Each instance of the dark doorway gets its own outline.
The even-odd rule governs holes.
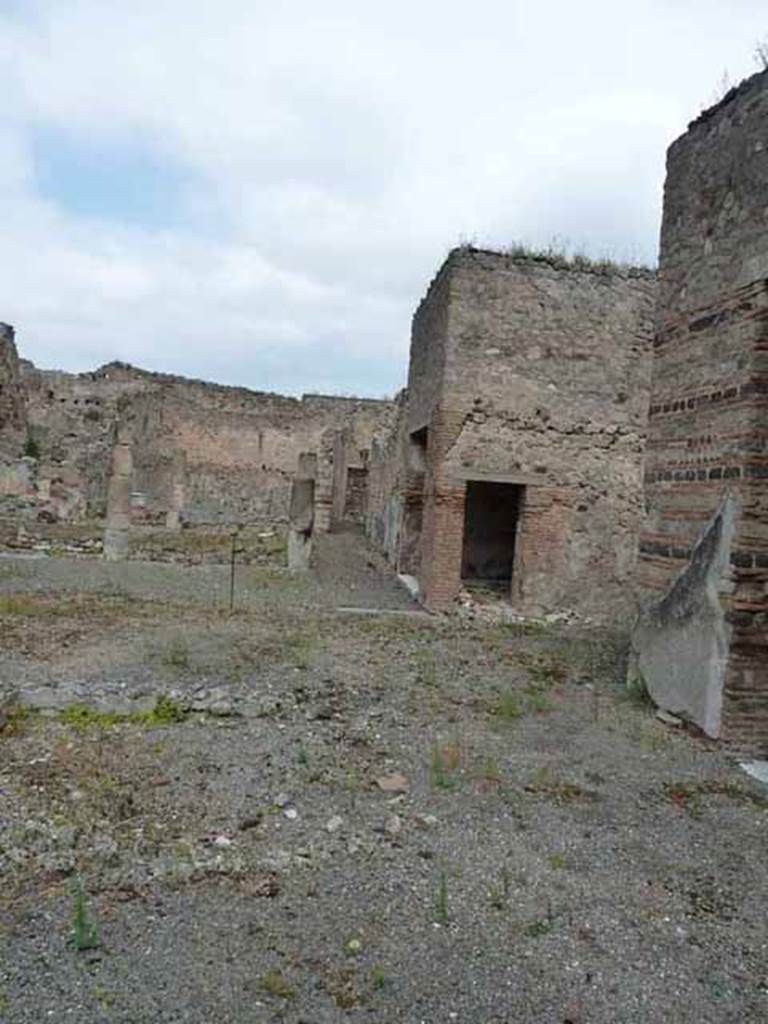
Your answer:
[[[512,575],[518,518],[522,502],[523,486],[510,484],[481,481],[468,481],[466,487],[462,565],[462,579],[494,585],[509,584]]]
[[[349,467],[347,471],[347,483],[345,499],[344,518],[358,522],[362,521],[366,510],[368,468]]]
[[[425,475],[427,464],[428,428],[425,427],[410,434],[407,446],[407,468],[403,501],[398,560],[398,572],[418,576],[420,569],[420,549],[423,521]]]

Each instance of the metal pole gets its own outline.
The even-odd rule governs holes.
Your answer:
[[[230,593],[229,608],[231,614],[234,609],[235,579],[236,544],[237,533],[235,531],[232,535],[230,569]]]

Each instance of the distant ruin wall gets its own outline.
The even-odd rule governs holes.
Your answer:
[[[721,676],[721,717],[703,719],[693,698],[684,710],[707,731],[740,745],[768,752],[768,204],[768,72],[752,77],[694,123],[669,149],[661,241],[659,309],[654,346],[653,380],[645,477],[645,498],[648,511],[641,542],[640,581],[649,602],[663,602],[690,567],[694,549],[727,494],[734,498],[733,536],[728,555],[711,582],[729,633]],[[646,682],[653,696],[669,706],[668,681],[674,670],[671,653],[667,663],[657,658]],[[701,663],[699,685],[706,686],[707,668]]]
[[[13,459],[22,457],[26,428],[26,411],[17,350],[16,350],[13,327],[4,323],[0,323],[0,459]]]
[[[29,431],[41,449],[37,476],[58,497],[49,510],[65,515],[105,514],[111,461],[118,422],[133,451],[134,516],[162,523],[173,511],[173,521],[202,523],[243,522],[287,517],[293,476],[299,452],[315,450],[327,429],[346,429],[352,446],[368,447],[372,434],[392,411],[391,402],[309,394],[300,399],[149,372],[120,363],[111,363],[91,373],[75,374],[41,370],[16,359],[14,392],[25,396]],[[14,459],[21,455],[22,434],[4,429],[0,436],[11,443]],[[7,387],[0,391],[0,398],[11,393]],[[179,472],[180,456],[184,461],[183,473]]]

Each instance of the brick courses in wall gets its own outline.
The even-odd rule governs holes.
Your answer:
[[[682,573],[687,572],[693,550],[727,496],[733,499],[735,521],[726,559],[710,583],[717,600],[712,606],[728,639],[712,665],[697,655],[688,665],[688,677],[715,689],[710,704],[721,710],[705,721],[695,709],[703,703],[684,689],[664,697],[710,732],[738,746],[768,753],[768,72],[750,78],[699,119],[669,148],[660,257],[660,294],[655,338],[645,489],[648,513],[641,538],[640,581],[649,605],[662,604]],[[638,652],[649,673],[646,682],[653,695],[673,669],[674,646],[666,662],[657,655],[668,634],[694,627],[679,616],[660,623],[653,634],[644,633]],[[712,629],[705,615],[700,629]]]

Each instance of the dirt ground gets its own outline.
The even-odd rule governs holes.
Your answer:
[[[429,617],[417,609],[355,535],[339,535],[320,548],[317,571],[301,578],[271,565],[239,568],[231,614],[227,565],[107,564],[92,558],[0,558],[0,690],[7,694],[0,733],[0,1021],[156,1024],[321,1024],[338,1021],[574,1024],[768,1021],[768,789],[750,779],[714,745],[663,724],[624,689],[621,639],[574,628],[500,624],[466,616]]]

